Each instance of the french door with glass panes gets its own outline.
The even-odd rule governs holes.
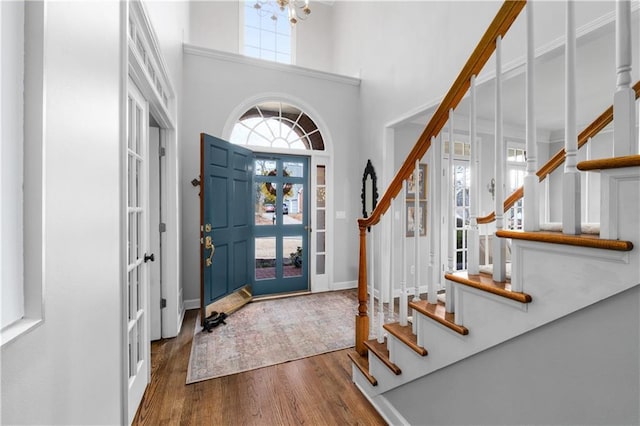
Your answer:
[[[263,295],[295,292],[309,290],[309,254],[308,245],[310,229],[308,209],[310,197],[308,191],[309,157],[255,153],[254,162],[254,234],[255,260],[254,295]]]
[[[131,424],[150,378],[150,351],[148,307],[148,261],[153,260],[153,255],[146,253],[149,246],[148,233],[148,104],[133,82],[129,79],[127,110],[127,167],[126,180],[127,204],[126,208],[127,270],[126,288],[127,308],[124,312],[126,317],[127,352],[128,408],[128,420]]]

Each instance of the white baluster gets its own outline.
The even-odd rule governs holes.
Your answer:
[[[394,198],[391,205],[390,222],[389,230],[390,252],[389,279],[389,289],[388,318],[390,322],[393,317],[394,311],[394,299],[395,281],[394,276],[395,254],[395,249],[393,237],[394,235],[394,226],[396,215],[395,217],[394,205],[398,206]]]
[[[448,273],[453,273],[456,269],[455,263],[456,241],[456,218],[455,214],[456,210],[454,167],[453,158],[455,150],[454,139],[454,132],[453,109],[449,109],[449,144],[447,182],[447,211],[448,225],[447,229],[448,253]],[[446,312],[455,312],[455,299],[453,283],[447,279],[445,284],[446,288]]]
[[[503,122],[502,97],[502,39],[500,35],[496,40],[496,82],[495,143],[495,165],[494,169],[495,177],[495,204],[496,230],[503,229],[504,203],[504,171],[506,167],[504,155]],[[506,280],[506,275],[505,240],[494,235],[493,254],[493,279],[498,282],[502,282]]]
[[[632,62],[631,43],[631,5],[629,0],[616,0],[616,68],[617,72],[616,89],[614,96],[614,141],[613,156],[631,155],[640,152],[636,146],[635,123],[635,94],[631,86],[631,66]]]
[[[380,279],[379,291],[378,296],[378,308],[379,312],[378,317],[378,328],[377,337],[378,343],[384,343],[383,327],[384,321],[384,308],[383,301],[384,297],[383,296],[383,285],[384,287],[383,279]],[[385,216],[383,216],[380,223],[381,223]],[[388,284],[391,285],[391,283]]]
[[[414,174],[414,274],[415,282],[413,302],[420,300],[419,280],[420,274],[420,258],[419,239],[420,227],[419,200],[419,171],[419,160],[416,160]]]
[[[565,150],[566,154],[563,181],[563,204],[562,208],[563,228],[563,233],[574,235],[581,233],[581,208],[580,201],[581,185],[580,176],[576,167],[577,163],[577,156],[576,103],[576,43],[574,9],[574,2],[569,0],[566,4],[566,27],[565,84],[566,82],[565,103]]]
[[[535,58],[533,1],[529,1],[526,6],[526,19],[527,41],[526,64],[526,173],[524,179],[524,210],[523,227],[524,231],[539,231],[539,179],[536,174],[537,166],[537,149],[534,92],[534,66]]]
[[[477,219],[479,204],[479,144],[477,141],[476,112],[476,76],[472,75],[470,82],[470,111],[469,132],[471,153],[470,170],[471,177],[470,181],[470,227],[467,234],[468,250],[468,272],[471,276],[479,274],[479,236]]]
[[[435,195],[436,181],[438,175],[436,165],[436,155],[439,154],[438,143],[435,137],[432,137],[431,144],[431,161],[429,161],[429,166],[428,173],[429,177],[428,182],[429,186],[428,191],[427,212],[429,225],[427,231],[429,238],[429,263],[427,277],[427,290],[428,302],[433,304],[437,303],[436,279],[435,274],[439,272],[439,268],[436,267],[435,252],[436,254],[436,245],[439,244],[439,240],[436,236],[437,234],[436,229],[440,229],[435,212],[435,203],[437,199]]]
[[[376,227],[372,226],[370,232],[371,236],[370,240],[371,240],[370,246],[371,250],[370,261],[370,278],[371,276],[370,285],[370,308],[369,310],[371,314],[369,336],[374,335],[375,331],[376,324],[375,317],[375,249],[376,251],[375,242],[375,238],[374,238]]]
[[[407,326],[408,307],[407,286],[406,288],[407,276],[407,269],[408,265],[407,258],[407,251],[406,249],[407,239],[405,235],[406,229],[406,201],[407,181],[403,180],[403,185],[401,201],[401,223],[400,227],[401,245],[402,270],[401,287],[401,291],[399,299],[399,322],[401,326]]]

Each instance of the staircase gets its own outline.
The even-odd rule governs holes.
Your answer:
[[[449,253],[449,270],[444,275],[446,293],[437,295],[431,281],[426,299],[414,296],[409,302],[403,283],[400,300],[413,314],[408,320],[383,324],[377,339],[369,339],[369,316],[366,297],[375,293],[367,288],[366,229],[379,223],[419,161],[439,137],[448,116],[469,88],[473,91],[474,78],[492,53],[492,46],[500,50],[500,41],[525,5],[523,1],[506,1],[502,8],[370,217],[360,220],[359,314],[356,318],[356,348],[349,356],[353,362],[353,381],[390,424],[424,424],[457,423],[474,416],[457,415],[456,410],[471,410],[465,406],[458,407],[454,391],[438,388],[443,382],[454,389],[458,384],[442,377],[456,377],[466,382],[459,401],[485,401],[473,409],[479,417],[469,422],[514,423],[560,422],[569,424],[592,410],[602,414],[601,423],[626,415],[640,422],[638,410],[640,371],[637,361],[640,343],[638,314],[640,278],[640,156],[637,142],[621,141],[620,132],[614,132],[616,157],[576,163],[575,152],[613,119],[613,108],[608,109],[580,135],[568,133],[566,147],[534,175],[529,163],[527,167],[536,184],[566,160],[565,181],[579,183],[580,179],[566,173],[601,173],[600,234],[581,234],[579,187],[577,191],[577,213],[570,204],[564,208],[562,231],[540,231],[540,223],[525,215],[525,232],[503,229],[502,223],[496,224],[495,239],[511,241],[511,278],[495,270],[493,276],[476,272],[478,268],[471,259],[468,271],[456,271]],[[625,304],[637,307],[620,314],[636,333],[628,337],[630,347],[621,363],[630,362],[631,389],[622,389],[600,409],[600,402],[577,400],[586,406],[572,418],[571,403],[547,403],[548,413],[518,415],[513,408],[500,408],[501,400],[487,407],[490,395],[468,396],[465,388],[473,386],[472,379],[457,372],[487,360],[489,355],[508,351],[507,343],[524,347],[542,333],[551,333],[552,327],[574,326],[575,318],[596,313],[628,294],[636,298]],[[502,219],[503,212],[524,195],[526,203],[537,205],[530,181],[502,202],[496,193],[496,212],[482,218],[472,215],[471,226]],[[519,368],[532,376],[514,387],[514,401],[526,400],[527,389],[535,388],[536,370],[522,363]],[[553,355],[545,355],[551,371],[570,371],[553,365]],[[516,374],[504,370],[506,378],[493,376],[492,380],[509,382]],[[640,90],[640,84],[618,90],[634,91],[632,108]],[[493,257],[499,270],[504,257],[499,253]],[[615,414],[607,413],[607,407],[615,407]],[[477,232],[469,232],[469,238],[478,238]],[[590,375],[588,365],[580,374]],[[437,395],[453,395],[453,401]],[[445,234],[455,235],[451,226]],[[552,395],[554,383],[547,383]],[[536,396],[541,401],[547,401],[544,396]],[[435,416],[433,411],[446,411]],[[565,194],[565,201],[574,196]],[[486,389],[496,389],[492,383]]]

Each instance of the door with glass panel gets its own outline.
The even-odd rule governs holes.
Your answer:
[[[150,351],[149,324],[147,303],[148,297],[148,277],[149,271],[148,262],[154,260],[154,255],[146,252],[149,246],[148,231],[148,184],[148,104],[133,82],[129,81],[127,109],[127,167],[126,182],[127,202],[126,213],[127,262],[127,310],[125,311],[127,328],[128,414],[130,424],[132,421],[150,378]]]
[[[308,237],[311,230],[309,226],[308,209],[310,197],[308,191],[309,157],[263,154],[256,154],[254,160],[253,194],[254,200],[254,234],[255,262],[254,295],[264,295],[307,291],[309,287]]]

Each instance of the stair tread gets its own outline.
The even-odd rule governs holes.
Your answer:
[[[363,374],[365,376],[372,386],[377,386],[377,380],[374,376],[369,373],[369,364],[367,355],[362,356],[354,350],[347,353],[348,356],[351,360],[356,366]]]
[[[532,301],[532,297],[528,294],[519,292],[513,292],[511,289],[511,282],[495,282],[492,277],[483,274],[475,275],[468,274],[468,271],[461,271],[450,274],[446,274],[445,278],[451,281],[504,297],[523,303],[529,303]]]
[[[498,237],[541,242],[596,248],[618,251],[631,251],[633,248],[633,243],[629,241],[604,239],[596,235],[586,234],[574,235],[564,234],[560,232],[546,231],[527,232],[518,230],[499,230],[495,232]]]
[[[390,361],[389,351],[387,348],[386,341],[383,343],[378,342],[377,339],[372,339],[364,342],[365,347],[366,347],[376,356],[396,375],[401,374],[401,369],[397,365]]]
[[[409,304],[410,307],[445,326],[463,335],[467,335],[469,332],[467,328],[461,325],[455,324],[455,314],[446,312],[445,304],[439,301],[435,304],[428,303],[425,299],[413,302],[412,300]]]
[[[423,347],[417,344],[417,336],[413,334],[412,329],[412,325],[402,326],[397,322],[393,323],[384,324],[383,328],[408,346],[417,353],[422,356],[426,356],[428,354],[427,350]]]

